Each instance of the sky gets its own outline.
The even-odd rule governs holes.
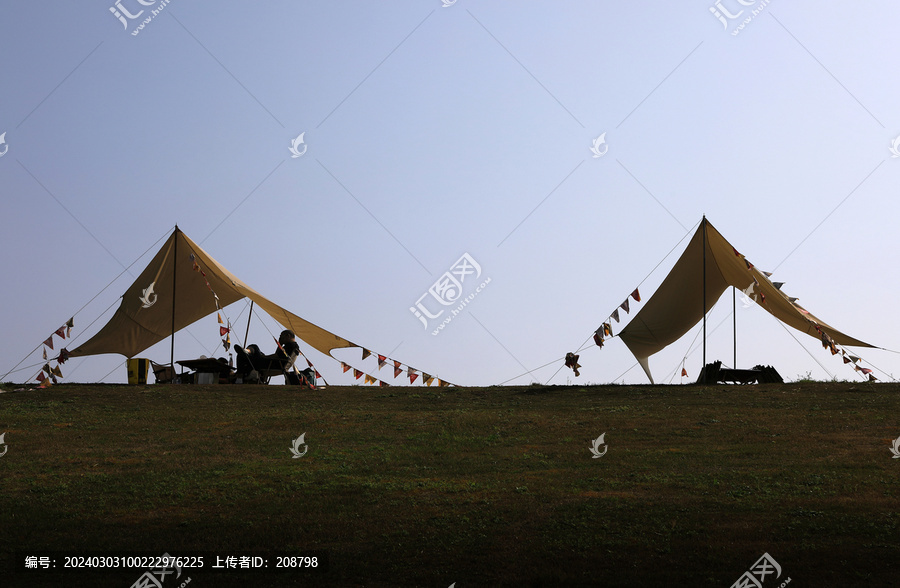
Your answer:
[[[0,371],[5,381],[30,381],[42,366],[41,342],[74,315],[70,350],[99,330],[175,224],[245,283],[296,314],[371,350],[458,385],[647,383],[647,377],[617,337],[599,349],[589,340],[593,332],[637,286],[645,302],[671,268],[703,214],[736,248],[812,312],[836,328],[883,349],[856,349],[881,381],[900,376],[896,312],[897,188],[900,177],[900,87],[894,59],[900,4],[881,0],[861,6],[835,1],[729,0],[668,3],[407,0],[355,2],[120,0],[50,3],[0,2],[0,33],[6,57],[0,64],[0,190],[3,205]],[[759,307],[732,301],[728,292],[708,315],[707,359],[743,368],[771,364],[787,379],[861,379],[816,340],[783,326]],[[685,383],[696,378],[702,363],[698,327],[649,360],[657,382]],[[65,382],[125,382],[124,357],[108,355],[71,360],[62,367]],[[175,337],[175,359],[224,355],[214,317],[197,323]],[[334,358],[303,348],[329,384],[356,384]],[[280,327],[266,316],[252,317],[248,339],[271,353]],[[357,349],[334,351],[335,357],[391,383],[399,383]],[[224,310],[243,342],[249,308],[241,301]],[[140,354],[158,362],[169,361],[169,339]],[[580,351],[581,375],[561,366],[568,351]],[[470,271],[455,285],[445,277],[462,259]]]

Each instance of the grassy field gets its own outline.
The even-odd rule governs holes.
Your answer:
[[[162,584],[176,587],[188,576],[191,588],[230,586],[534,586],[732,586],[766,551],[782,566],[781,578],[767,577],[763,585],[846,587],[900,587],[900,459],[891,459],[890,444],[900,433],[900,386],[894,384],[810,383],[780,385],[685,387],[643,386],[436,388],[341,387],[311,392],[276,386],[126,386],[60,385],[50,389],[0,394],[0,434],[5,432],[6,454],[0,458],[0,586],[130,587],[141,573],[68,575],[12,573],[12,553],[25,551],[177,553],[180,549],[219,552],[328,551],[329,572],[250,575],[191,570]],[[308,453],[292,459],[291,442],[304,432]],[[592,459],[591,442],[605,432],[606,455]]]

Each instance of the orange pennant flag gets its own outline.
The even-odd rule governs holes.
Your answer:
[[[60,368],[58,366],[54,366],[51,370],[53,376],[54,375],[61,378],[62,376]]]
[[[217,313],[218,323],[220,324],[224,324],[224,322],[220,313]]]
[[[368,384],[373,383],[375,382],[375,378],[367,374],[366,373],[364,380],[365,383]]]
[[[430,386],[434,379],[432,375],[431,377],[430,375],[423,372],[422,376],[424,381],[426,385]]]
[[[682,377],[688,377],[688,374],[685,368],[683,368],[681,373]]]

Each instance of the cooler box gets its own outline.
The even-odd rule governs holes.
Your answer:
[[[129,384],[146,384],[149,368],[149,360],[140,358],[127,359],[128,381]]]

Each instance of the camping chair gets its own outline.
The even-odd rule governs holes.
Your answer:
[[[174,367],[170,364],[158,364],[150,360],[152,370],[157,383],[170,383],[174,381],[176,373]]]

